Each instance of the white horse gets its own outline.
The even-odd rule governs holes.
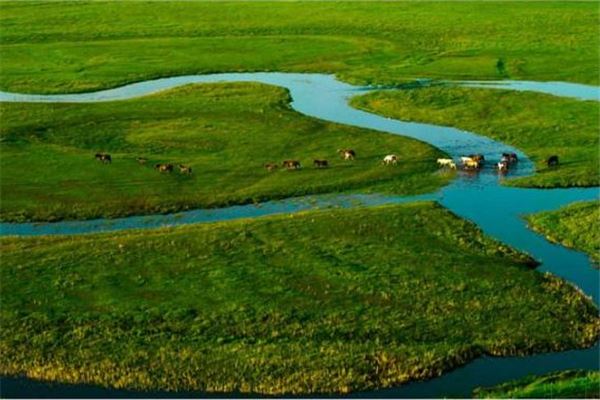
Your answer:
[[[396,165],[398,161],[398,159],[397,155],[393,154],[389,155],[386,155],[383,160],[383,163],[386,165]]]
[[[437,160],[437,164],[442,167],[447,166],[455,165],[452,159],[446,158],[438,158]]]

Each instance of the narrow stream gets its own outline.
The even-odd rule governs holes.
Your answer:
[[[105,219],[48,223],[0,224],[0,235],[78,234],[127,229],[137,229],[255,217],[328,207],[368,206],[422,200],[436,200],[456,214],[477,224],[486,234],[529,254],[542,262],[539,269],[565,278],[598,303],[600,296],[600,272],[592,267],[587,255],[551,243],[527,228],[522,216],[529,213],[554,209],[576,201],[591,200],[599,198],[599,188],[539,189],[511,188],[500,184],[503,178],[490,167],[475,175],[461,172],[451,184],[434,193],[416,196],[353,195],[346,194],[302,197],[264,203],[207,210],[197,210],[167,215],[141,216],[109,220]],[[504,152],[516,152],[519,157],[518,167],[511,170],[506,177],[525,176],[534,173],[534,165],[522,152],[507,145],[479,135],[453,128],[420,123],[402,122],[352,108],[348,104],[349,97],[372,90],[346,84],[329,75],[281,73],[234,73],[226,74],[179,76],[136,83],[113,89],[90,93],[57,95],[41,95],[0,92],[0,102],[97,102],[129,99],[192,83],[233,82],[259,82],[288,88],[293,100],[291,106],[298,112],[324,120],[410,137],[429,143],[456,158],[464,154],[480,153],[493,163]],[[588,349],[520,357],[481,357],[438,378],[407,384],[394,388],[353,394],[349,397],[469,397],[476,386],[496,384],[514,378],[569,368],[600,369],[599,350],[598,345]],[[89,385],[72,385],[40,382],[20,377],[2,377],[2,396],[8,397],[226,397],[240,394],[135,392],[101,388]],[[467,86],[497,87],[505,89],[538,91],[559,96],[573,97],[583,100],[600,100],[600,87],[554,82],[520,82],[502,81],[489,83],[477,82],[462,82]]]

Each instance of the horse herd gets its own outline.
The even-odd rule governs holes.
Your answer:
[[[484,166],[485,158],[482,154],[472,154],[460,157],[462,169],[469,171],[478,171]],[[507,173],[510,167],[518,162],[518,156],[514,153],[502,153],[500,161],[496,163],[495,168],[501,173]],[[289,159],[281,162],[281,167],[287,170],[297,170],[302,168],[301,162],[297,160]],[[437,158],[437,164],[443,168],[457,169],[457,165],[453,159],[449,158]],[[352,149],[341,149],[337,151],[343,160],[350,161],[355,160],[356,156],[356,152]],[[160,172],[169,173],[173,172],[174,168],[174,164],[170,163],[158,163],[154,165],[154,169]],[[105,164],[112,164],[112,158],[110,154],[104,153],[95,153],[95,159]],[[382,161],[383,165],[396,165],[399,159],[397,155],[393,154],[389,154],[384,157]],[[321,159],[313,159],[313,167],[320,169],[329,167],[329,160]],[[559,159],[557,155],[552,155],[546,161],[547,167],[553,167],[559,165]],[[192,175],[192,168],[189,166],[178,164],[179,172],[186,175]],[[264,163],[264,168],[270,172],[278,169],[280,165],[274,162]],[[142,165],[146,164],[148,160],[142,157],[137,157],[137,162]]]
[[[171,173],[174,169],[174,165],[171,163],[158,163],[154,165],[154,169],[160,172]],[[108,164],[112,163],[112,158],[110,154],[104,153],[96,153],[94,158],[104,164]],[[192,175],[192,167],[179,164],[178,167],[180,173],[188,175]],[[147,163],[148,159],[141,157],[137,157],[136,160],[140,165],[144,165]]]
[[[303,164],[298,160],[285,160],[280,163],[271,162],[264,164],[264,168],[271,172],[281,167],[287,170],[294,170],[301,169]],[[341,149],[337,151],[343,160],[348,161],[353,161],[356,157],[356,152],[352,149]],[[396,165],[398,162],[398,156],[394,154],[389,154],[384,157],[382,161],[383,165]],[[324,159],[313,159],[313,166],[318,169],[330,167],[329,161]]]
[[[482,154],[470,154],[469,156],[460,156],[461,165],[464,170],[471,171],[478,171],[484,166],[485,158]],[[516,153],[502,153],[500,161],[495,164],[496,170],[501,173],[506,173],[512,165],[514,165],[519,161]],[[436,161],[441,168],[447,167],[451,169],[457,169],[457,166],[453,159],[449,158],[440,158]],[[559,165],[559,159],[557,155],[551,155],[546,161],[547,167],[553,167]]]

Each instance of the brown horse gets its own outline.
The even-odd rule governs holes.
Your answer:
[[[320,160],[316,159],[313,161],[313,165],[317,168],[326,168],[329,166],[327,160]]]
[[[189,166],[187,166],[180,164],[178,166],[180,173],[185,174],[191,175],[192,173],[192,168]]]
[[[301,164],[299,161],[295,160],[285,160],[282,162],[282,166],[287,169],[290,170],[300,169],[301,168]]]
[[[112,161],[110,154],[104,153],[96,153],[95,155],[95,159],[102,162],[102,163],[106,164],[106,163],[110,164]]]
[[[265,165],[264,163],[264,168],[268,170],[267,171],[271,172],[278,168],[278,165],[274,163],[266,163]]]
[[[160,172],[167,172],[169,173],[173,171],[173,165],[171,164],[165,164],[157,163],[159,164],[155,164],[154,168]]]
[[[356,156],[356,154],[354,150],[350,149],[339,149],[338,152],[344,160],[354,160]]]

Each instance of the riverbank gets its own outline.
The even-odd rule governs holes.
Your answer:
[[[222,391],[247,391],[272,394],[329,392],[336,393],[397,385],[412,380],[436,376],[482,354],[509,355],[591,346],[597,340],[599,321],[594,303],[563,281],[527,268],[528,258],[482,235],[474,225],[458,218],[433,203],[314,212],[252,220],[113,234],[0,239],[3,254],[2,363],[0,372],[73,383],[92,383],[117,388]]]
[[[549,240],[587,253],[594,262],[595,267],[599,267],[600,263],[600,202],[595,201],[572,204],[554,211],[550,211],[534,214],[527,216],[527,220],[531,229],[542,234]]]
[[[525,152],[536,165],[536,175],[507,180],[507,184],[523,187],[552,188],[559,187],[587,187],[600,185],[598,172],[600,139],[598,133],[600,126],[600,110],[596,101],[582,101],[536,93],[447,86],[437,86],[414,89],[381,91],[353,98],[351,104],[355,107],[396,119],[448,126],[475,132],[514,146]],[[546,160],[552,155],[559,155],[560,164],[555,167],[547,167]]]

